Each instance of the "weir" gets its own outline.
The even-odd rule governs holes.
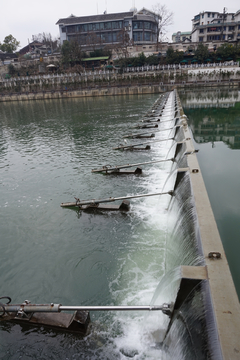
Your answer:
[[[168,240],[166,244],[166,257],[165,261],[166,273],[165,278],[169,277],[168,272],[178,268],[177,285],[173,281],[171,296],[164,298],[164,280],[160,284],[152,301],[152,305],[159,305],[158,291],[163,297],[165,303],[172,303],[173,309],[168,320],[162,318],[165,330],[158,339],[167,357],[172,359],[177,354],[181,353],[186,345],[184,358],[190,358],[203,359],[207,358],[216,359],[239,359],[240,353],[240,307],[228,264],[221,241],[208,197],[199,166],[188,125],[176,89],[159,99],[154,105],[154,109],[151,113],[152,118],[161,114],[161,118],[158,123],[172,122],[170,133],[174,130],[174,137],[157,140],[150,143],[173,140],[165,160],[173,159],[171,170],[161,193],[137,195],[91,201],[95,203],[114,201],[120,199],[129,199],[141,196],[150,196],[167,194],[171,195],[169,201],[167,211],[174,214],[178,220],[168,224]],[[91,202],[77,199],[76,203],[61,204],[61,206],[81,206]],[[182,346],[176,350],[175,341],[179,336],[182,340]],[[138,143],[134,145],[123,145],[113,149],[127,148],[142,145]],[[118,168],[131,166],[129,164],[116,167]],[[173,189],[165,189],[170,183]],[[168,282],[172,282],[171,277]]]
[[[161,353],[161,359],[234,359],[239,359],[240,354],[239,339],[240,310],[238,300],[224,251],[206,191],[197,158],[186,119],[176,89],[172,92],[163,95],[154,103],[151,119],[161,113],[158,134],[163,134],[171,143],[168,147],[165,161],[157,159],[144,162],[148,164],[165,163],[171,166],[169,174],[161,191],[136,195],[126,195],[116,198],[109,198],[97,200],[80,200],[76,198],[76,202],[67,203],[66,207],[71,206],[79,208],[90,205],[95,206],[104,202],[142,197],[153,198],[161,195],[165,196],[168,218],[165,248],[165,275],[161,280],[149,305],[97,306],[66,306],[50,304],[56,311],[62,310],[117,311],[147,311],[144,324],[150,323],[152,315],[149,311],[154,309],[154,323],[157,330],[153,333],[154,345]],[[5,304],[0,304],[0,312],[19,312],[19,306]],[[162,308],[159,304],[166,304],[171,310],[167,315],[161,312]],[[32,311],[32,307],[27,305],[20,304],[20,310]],[[166,140],[154,141],[155,147],[164,146]],[[119,169],[132,165],[126,165],[110,166],[110,169]],[[13,320],[26,322],[28,318],[18,319],[13,315]],[[68,320],[68,323],[79,322],[78,317]],[[93,171],[106,171],[106,166]],[[87,313],[84,319],[88,325],[89,319]],[[157,174],[159,180],[160,170]],[[86,327],[83,322],[84,332]],[[133,166],[139,165],[133,162]],[[169,132],[167,137],[165,131]]]
[[[169,207],[169,211],[175,207],[174,202],[178,202],[178,211],[182,220],[182,224],[174,224],[172,236],[175,241],[171,246],[176,248],[168,249],[171,254],[171,265],[167,264],[170,268],[185,263],[205,267],[205,273],[206,277],[198,290],[202,297],[205,311],[205,322],[208,335],[207,344],[208,350],[211,358],[218,359],[239,359],[240,355],[239,343],[240,335],[240,309],[238,299],[226,257],[219,234],[201,173],[188,126],[186,117],[183,112],[177,92],[175,90],[176,101],[179,109],[182,128],[182,136],[184,141],[179,152],[179,159],[181,159],[181,153],[184,154],[184,159],[187,170],[178,174],[175,184],[175,197],[172,198],[172,203]],[[190,290],[184,281],[180,285],[179,293],[186,293]],[[190,277],[195,277],[195,272],[196,266],[192,267],[194,268],[189,267]],[[195,243],[191,250],[190,242]],[[177,298],[175,307],[179,299]],[[175,261],[173,255],[175,252]]]

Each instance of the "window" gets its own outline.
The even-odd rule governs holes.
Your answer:
[[[100,30],[104,30],[104,23],[100,23]]]
[[[147,29],[151,29],[151,23],[150,22],[146,22],[145,20],[144,24],[144,28]]]
[[[204,18],[204,14],[202,14],[202,18]]]
[[[67,29],[67,33],[74,33],[75,31],[75,27],[73,24],[72,26],[68,26]]]
[[[199,37],[199,42],[203,42],[203,37]]]
[[[66,27],[62,27],[62,29],[61,27],[62,33],[66,33]]]
[[[204,33],[204,29],[200,29],[199,33],[200,31],[200,33]]]
[[[102,33],[101,35],[101,39],[103,43],[107,42],[107,34],[106,33]]]
[[[109,32],[107,34],[107,42],[110,43],[112,42],[112,34],[113,33]]]
[[[88,31],[92,31],[93,29],[93,28],[92,24],[88,24]]]
[[[212,14],[208,13],[208,17],[210,17],[210,15]]]
[[[111,22],[105,22],[104,25],[104,29],[106,30],[111,29]]]
[[[116,21],[112,22],[112,29],[118,29],[122,28],[122,21]]]
[[[100,24],[99,23],[96,23],[92,24],[93,31],[94,30],[99,30],[100,28]]]
[[[149,32],[144,32],[144,41],[151,41],[151,33]]]
[[[238,30],[240,30],[240,25],[238,25]]]
[[[215,15],[213,12],[212,15],[213,19]]]
[[[143,29],[143,22],[141,21],[133,21],[133,29]]]
[[[220,40],[220,35],[214,35],[210,36],[207,36],[207,41],[218,40]]]
[[[142,41],[143,39],[143,33],[141,32],[133,32],[133,40],[136,41]]]
[[[117,32],[113,32],[112,35],[112,40],[113,42],[117,42]]]
[[[235,26],[229,26],[229,31],[233,31],[235,28]]]

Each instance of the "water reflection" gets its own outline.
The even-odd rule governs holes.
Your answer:
[[[229,264],[230,268],[238,295],[240,298],[240,267],[238,256],[240,249],[238,238],[240,231],[240,194],[239,189],[240,167],[240,93],[239,89],[219,88],[208,89],[204,89],[192,92],[188,91],[179,92],[182,104],[192,130],[193,136],[196,143],[194,147],[199,149],[197,156],[208,194]]]
[[[206,91],[189,92],[181,93],[182,103],[185,110],[188,116],[195,141],[198,143],[211,142],[213,147],[215,143],[220,141],[226,143],[229,148],[236,149],[240,149],[240,91],[236,90],[212,90]]]

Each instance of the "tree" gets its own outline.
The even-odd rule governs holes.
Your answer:
[[[157,44],[157,48],[158,46],[158,44],[166,40],[167,29],[168,27],[169,26],[173,24],[173,12],[170,11],[166,6],[167,5],[162,5],[159,3],[152,7],[154,12],[158,17],[159,22],[158,25]]]
[[[206,60],[209,56],[209,52],[208,47],[203,44],[204,43],[199,43],[196,50],[195,51],[195,56],[197,60],[203,63],[205,59]]]
[[[36,35],[32,35],[32,41],[37,41],[48,47],[50,47],[52,51],[58,48],[59,44],[59,38],[53,38],[51,34],[43,32]]]
[[[129,57],[128,48],[128,47],[133,45],[133,41],[131,40],[127,29],[125,28],[123,28],[117,32],[116,39],[116,43],[115,41],[112,45],[108,46],[109,50],[113,50],[118,56],[120,59],[120,57],[124,57],[125,59]]]
[[[138,55],[138,56],[134,58],[132,62],[134,66],[144,66],[144,63],[145,65],[147,59],[144,53],[143,52],[139,54]]]
[[[72,41],[65,41],[62,46],[61,49],[61,60],[64,65],[70,65],[72,66],[80,63],[81,62],[82,54],[81,48],[77,40],[75,39],[70,40]]]
[[[237,47],[236,47],[231,44],[224,43],[219,47],[217,48],[216,52],[218,57],[225,61],[228,60],[234,60],[236,59],[237,51]]]
[[[3,42],[3,44],[0,43],[0,50],[4,51],[2,52],[12,53],[17,50],[17,49],[20,45],[20,42],[15,39],[11,34],[7,36],[6,36]]]
[[[100,36],[95,33],[97,32],[91,31],[89,33],[88,31],[87,38],[86,42],[90,49],[94,51],[101,46],[101,38]]]
[[[169,47],[166,53],[166,60],[167,64],[180,63],[183,58],[184,57],[183,52],[179,52],[178,50],[174,51],[175,50],[171,47]]]

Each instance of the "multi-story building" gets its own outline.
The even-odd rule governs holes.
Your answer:
[[[112,46],[116,45],[125,41],[135,45],[148,45],[157,43],[160,16],[144,8],[139,11],[134,10],[129,12],[97,15],[77,17],[72,15],[69,17],[58,20],[57,25],[59,25],[60,39],[61,45],[65,41],[77,40],[80,45],[86,50],[101,48],[107,45]]]
[[[172,41],[173,43],[178,42],[182,42],[186,40],[189,41],[191,41],[191,31],[184,32],[178,31],[177,33],[173,33],[172,36]]]
[[[201,12],[195,16],[192,20],[192,42],[197,42],[220,41],[233,41],[235,42],[240,40],[240,9],[235,13],[226,13],[224,8],[224,10],[222,13],[209,11]]]

